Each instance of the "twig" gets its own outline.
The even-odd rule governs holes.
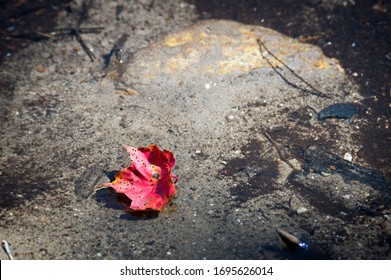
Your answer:
[[[54,37],[53,35],[49,33],[46,33],[39,31],[34,32],[38,35],[42,36],[42,37],[50,39]]]
[[[5,252],[10,260],[14,260],[14,259],[11,253],[10,247],[7,241],[6,240],[2,240],[2,247]]]
[[[286,163],[295,171],[300,171],[289,162],[284,155],[278,145],[271,137],[267,132],[263,131],[264,136],[265,136],[270,143],[275,147],[281,159]]]
[[[7,35],[7,37],[18,38],[26,38],[36,40],[52,38],[55,36],[67,35],[74,36],[79,43],[83,49],[87,54],[92,62],[94,61],[95,57],[94,53],[91,51],[83,40],[81,36],[82,33],[99,33],[103,29],[102,27],[82,28],[80,27],[82,23],[88,16],[88,10],[91,5],[92,0],[86,0],[82,2],[82,8],[76,23],[76,26],[69,28],[62,28],[50,30],[37,30],[37,31],[12,34]]]
[[[265,56],[263,55],[262,51],[262,47],[266,50],[269,55],[270,55],[285,67],[297,78],[301,81],[311,89],[314,91],[310,91],[302,89],[302,90],[311,94],[321,97],[331,99],[331,96],[328,95],[323,93],[310,84],[297,74],[296,74],[294,70],[287,65],[271,52],[266,46],[260,39],[257,39],[257,42],[260,48],[260,52],[263,59],[265,59],[272,68],[276,71],[275,68]],[[292,85],[297,88],[301,89],[297,86],[283,78],[288,84]]]
[[[81,12],[75,28],[74,27],[75,36],[77,40],[81,46],[87,54],[92,62],[94,61],[95,57],[95,56],[84,42],[81,36],[80,35],[80,26],[81,24],[88,15],[88,9],[92,1],[90,0],[88,1],[83,1],[82,6],[82,12]]]
[[[52,38],[56,36],[75,36],[76,30],[75,32],[75,28],[61,28],[57,29],[45,30],[30,32],[22,32],[13,34],[9,34],[8,37],[17,38],[24,38],[36,40],[41,39],[47,39]],[[79,31],[80,34],[91,33],[98,33],[100,32],[105,28],[101,27],[92,27],[90,28],[80,28]]]
[[[84,42],[80,35],[79,31],[77,31],[75,35],[76,38],[79,43],[84,50],[87,54],[89,57],[92,63],[94,61],[95,57],[95,56]]]
[[[79,28],[79,33],[99,33],[105,28],[103,27],[90,27],[86,28]],[[74,28],[57,28],[59,29],[54,29],[51,31],[55,33],[58,32],[62,32],[64,33],[59,33],[59,35],[64,34],[65,31],[67,35],[68,34],[72,34]],[[53,34],[56,35],[58,34]]]
[[[78,30],[76,32],[76,28],[60,28],[49,31],[51,35],[56,36],[66,35],[70,35],[74,36],[78,31],[79,34],[92,33],[99,33],[105,28],[103,27],[90,27],[86,28],[78,28]]]

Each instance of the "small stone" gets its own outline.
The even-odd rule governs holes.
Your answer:
[[[339,214],[344,217],[348,216],[348,214],[346,212],[342,211],[340,211]]]
[[[330,170],[335,171],[336,169],[336,167],[332,165],[330,165],[329,168]]]
[[[351,162],[353,158],[353,156],[348,152],[344,154],[343,158],[348,161]]]
[[[299,207],[296,211],[298,215],[299,213],[299,215],[304,213],[308,211],[307,208],[303,207]]]

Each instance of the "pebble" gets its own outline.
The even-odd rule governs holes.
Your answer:
[[[353,158],[353,156],[349,153],[348,152],[344,154],[343,158],[348,161],[351,162]]]
[[[344,217],[348,216],[348,214],[346,212],[342,211],[340,211],[339,214]]]
[[[299,207],[296,211],[298,215],[299,213],[299,215],[304,213],[308,211],[307,208],[303,207]]]

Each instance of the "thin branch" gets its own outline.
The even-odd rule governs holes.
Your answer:
[[[89,57],[92,63],[94,60],[95,56],[84,42],[81,37],[79,32],[76,32],[75,36],[77,40]]]
[[[17,38],[35,40],[49,39],[58,36],[74,36],[80,45],[87,54],[93,63],[95,56],[93,52],[89,49],[86,43],[82,40],[81,34],[86,33],[97,33],[101,32],[105,28],[101,27],[81,28],[80,26],[88,16],[88,11],[92,3],[92,0],[84,0],[82,3],[82,7],[77,19],[75,27],[65,28],[61,28],[45,30],[37,30],[30,32],[14,32],[11,34],[5,34],[8,41],[11,38]],[[47,7],[37,7],[27,11],[23,11],[18,15],[13,14],[10,18],[21,16],[26,12],[30,13]],[[21,27],[27,27],[22,25]]]
[[[272,138],[267,132],[263,131],[264,136],[265,136],[270,143],[275,147],[281,159],[286,163],[295,171],[301,171],[299,170],[289,162],[282,152],[279,146]]]
[[[61,28],[57,29],[54,29],[50,31],[46,31],[47,34],[48,32],[55,36],[66,35],[73,35],[75,32],[75,28]],[[90,27],[88,28],[79,28],[79,30],[78,30],[80,34],[87,33],[99,33],[105,28],[103,27]]]
[[[75,36],[76,32],[75,33],[75,28],[58,28],[60,29],[55,29],[43,30],[31,32],[21,32],[7,35],[8,37],[17,38],[23,38],[36,40],[41,39],[47,39],[52,38],[58,36]],[[89,28],[80,28],[79,31],[80,34],[93,33],[99,33],[105,28],[101,27],[93,27]]]
[[[89,57],[92,63],[94,60],[95,56],[88,47],[85,43],[80,35],[80,26],[83,21],[88,17],[88,10],[92,1],[90,0],[86,1],[83,1],[82,6],[82,10],[80,14],[75,28],[74,27],[75,36],[77,40]]]
[[[285,82],[286,82],[290,85],[302,90],[305,92],[321,97],[331,99],[332,97],[324,93],[323,93],[310,84],[297,74],[296,74],[294,70],[287,65],[271,52],[266,46],[260,39],[257,39],[257,42],[260,48],[260,52],[263,59],[265,59],[268,63],[273,69],[275,71],[283,78]],[[264,48],[267,52],[270,55],[285,67],[297,78],[301,81],[311,89],[314,91],[311,91],[303,89],[296,85],[290,82],[285,78],[283,77],[281,73],[278,72],[268,59],[264,56],[262,52],[262,48]]]

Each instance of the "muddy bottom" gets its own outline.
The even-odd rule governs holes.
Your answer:
[[[93,1],[83,8],[83,1],[62,1],[55,5],[39,7],[7,6],[15,15],[1,20],[14,28],[1,30],[0,35],[8,38],[0,74],[1,143],[0,172],[0,238],[9,242],[14,259],[390,259],[391,225],[389,103],[389,55],[388,50],[390,6],[380,1],[361,3],[334,1],[293,4],[288,1],[255,1],[240,4],[229,1],[147,1]],[[151,142],[174,153],[177,162],[173,172],[178,178],[176,198],[157,214],[136,216],[123,210],[124,198],[107,189],[95,190],[99,184],[111,181],[117,172],[131,163],[123,145],[147,147]],[[14,37],[22,31],[16,23],[26,14],[33,18],[46,11],[55,14],[56,29],[65,28],[76,30],[103,27],[99,32],[79,33],[86,49],[74,33],[38,38]],[[46,27],[38,28],[40,36],[50,34]],[[1,251],[0,258],[7,259],[7,255]]]

